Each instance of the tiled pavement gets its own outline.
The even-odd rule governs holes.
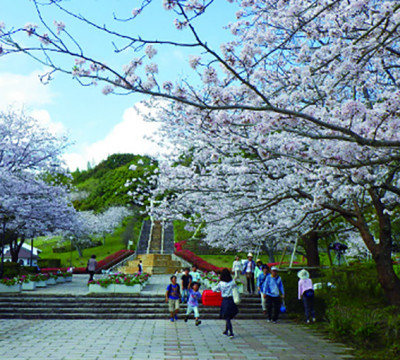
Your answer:
[[[349,359],[352,355],[345,355],[346,349],[343,345],[330,343],[314,333],[310,327],[300,326],[288,321],[283,321],[277,324],[270,324],[262,320],[233,320],[235,336],[234,340],[222,335],[224,320],[204,320],[200,326],[196,327],[193,320],[186,323],[181,320],[173,323],[167,320],[0,320],[0,360],[102,360],[117,359],[121,360],[164,359],[210,360],[225,359],[247,360],[252,359],[275,360],[312,360],[316,359],[333,360]],[[62,284],[42,290],[38,293],[52,293],[81,295],[87,293],[87,275],[74,277],[73,283]],[[168,276],[154,277],[143,293],[164,294]]]
[[[181,320],[175,323],[165,320],[0,320],[0,360],[106,360],[110,359],[129,360],[154,359],[181,359],[196,360],[220,359],[307,360],[317,359],[332,360],[348,359],[352,356],[342,354],[346,349],[338,344],[329,343],[313,333],[310,329],[287,322],[269,324],[261,320],[244,320],[232,321],[236,337],[231,339],[221,334],[224,324],[223,320],[205,320],[200,326],[196,327],[193,320],[185,323]]]

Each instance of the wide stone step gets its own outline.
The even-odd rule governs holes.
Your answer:
[[[50,307],[33,307],[28,305],[24,307],[19,307],[11,306],[0,309],[0,314],[22,312],[26,313],[39,312],[64,313],[168,313],[168,306],[148,307],[138,307],[134,308],[120,307],[109,307],[105,308],[99,307],[86,308],[78,307],[58,307],[54,306]],[[219,313],[219,307],[204,307],[200,306],[199,309],[200,312],[210,314],[215,313]],[[240,312],[244,314],[255,314],[259,313],[261,309],[255,309],[241,308],[239,307]],[[186,311],[186,307],[181,307],[181,311]]]
[[[108,320],[115,319],[113,320],[129,319],[163,319],[168,320],[168,314],[158,314],[154,313],[150,314],[131,314],[127,313],[113,314],[104,314],[82,313],[79,314],[75,313],[66,314],[68,313],[57,314],[51,313],[33,313],[29,314],[21,313],[15,314],[0,314],[0,319],[50,319],[48,320],[57,319],[73,320],[78,319]],[[239,313],[234,319],[263,319],[266,317],[261,314],[249,317],[244,314]],[[213,319],[219,319],[219,314],[205,314],[200,312],[200,317],[202,320]],[[184,313],[179,313],[180,319],[179,321],[183,321]]]
[[[27,294],[10,294],[0,296],[0,318],[5,319],[168,319],[168,308],[163,295],[152,295],[140,294],[136,295],[128,294],[99,294],[81,295]],[[255,296],[250,296],[246,294],[242,296],[242,301],[239,307],[239,312],[238,319],[262,319],[264,316],[261,311],[260,298]],[[219,307],[206,307],[201,304],[199,308],[202,319],[219,319]],[[182,317],[186,311],[187,304],[181,304],[180,313]]]
[[[3,312],[9,311],[9,309],[22,310],[29,308],[34,309],[60,309],[82,311],[90,311],[100,309],[108,311],[126,310],[127,311],[141,311],[142,309],[148,311],[157,311],[164,308],[167,309],[167,306],[164,301],[163,303],[152,303],[122,304],[106,304],[96,303],[92,304],[72,303],[54,303],[49,306],[49,304],[37,303],[17,303],[9,304],[1,303],[0,309],[0,313]],[[239,309],[245,312],[253,312],[261,310],[261,306],[253,304],[250,306],[239,305]],[[219,309],[219,307],[206,307],[200,304],[200,308],[204,311],[215,311],[209,309]],[[186,309],[186,304],[180,304],[181,309]]]

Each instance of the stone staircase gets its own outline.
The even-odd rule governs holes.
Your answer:
[[[137,250],[137,259],[126,262],[123,266],[118,267],[116,271],[122,272],[128,274],[137,273],[139,261],[142,259],[143,271],[152,274],[172,274],[186,266],[183,262],[173,258],[174,248],[174,241],[173,224],[169,222],[164,223],[160,221],[152,221],[146,220],[143,224],[140,238]]]
[[[4,294],[0,296],[0,318],[3,319],[169,319],[168,306],[163,295],[128,295],[124,296],[120,295],[116,296],[104,295],[87,296],[57,295],[37,295],[31,294],[9,295]],[[239,308],[240,311],[236,319],[261,319],[266,317],[262,314],[259,297],[243,295]],[[199,309],[201,319],[215,319],[219,318],[219,307],[206,307],[200,304]],[[180,316],[181,320],[186,312],[186,304],[181,304]]]
[[[138,272],[138,265],[140,260],[142,259],[143,271],[152,274],[173,274],[176,270],[180,270],[184,265],[180,261],[172,259],[172,255],[168,254],[145,254],[141,255],[138,255],[135,260],[128,261],[126,265],[118,268],[117,271],[122,272],[126,274],[132,274]]]

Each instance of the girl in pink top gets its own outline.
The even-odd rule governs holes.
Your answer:
[[[305,310],[306,322],[310,324],[310,316],[313,322],[317,321],[315,317],[314,302],[314,293],[312,281],[309,277],[308,271],[304,269],[300,270],[297,275],[299,277],[298,288],[298,299],[303,298],[303,301]]]

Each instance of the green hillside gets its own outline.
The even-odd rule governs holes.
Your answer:
[[[154,171],[158,166],[157,162],[146,156],[127,154],[115,154],[110,156],[92,169],[81,171],[78,170],[72,173],[73,178],[72,183],[78,191],[77,197],[74,201],[74,207],[78,210],[92,210],[96,212],[101,212],[111,206],[143,207],[140,202],[146,203],[147,193],[147,188],[149,185],[149,180]],[[134,192],[137,191],[139,195],[134,197],[128,195],[128,191]],[[126,186],[128,181],[132,182],[130,186]],[[140,195],[142,195],[144,201],[141,202]],[[136,168],[133,171],[132,166]]]
[[[127,154],[113,154],[93,168],[82,171],[78,170],[72,173],[71,186],[73,190],[72,194],[74,207],[81,212],[89,210],[100,213],[112,206],[124,206],[132,210],[132,215],[127,217],[119,227],[111,234],[107,234],[104,239],[91,238],[92,241],[105,244],[94,247],[83,249],[81,258],[76,250],[71,251],[69,241],[60,237],[35,239],[35,246],[42,250],[41,259],[59,259],[62,266],[84,266],[91,255],[95,254],[101,259],[121,249],[126,249],[130,240],[134,243],[131,249],[135,249],[138,240],[143,219],[142,213],[148,200],[148,192],[151,178],[158,165],[157,162],[146,156]],[[65,247],[68,251],[55,253],[53,248]]]

